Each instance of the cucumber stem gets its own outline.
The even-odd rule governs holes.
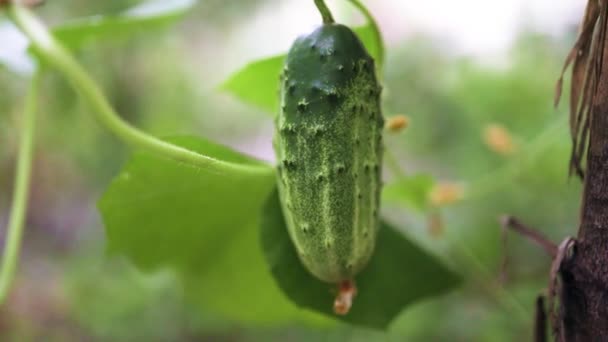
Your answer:
[[[323,23],[326,24],[331,24],[335,22],[330,10],[329,9],[326,5],[324,1],[325,0],[315,0],[315,4],[317,7],[323,19]]]

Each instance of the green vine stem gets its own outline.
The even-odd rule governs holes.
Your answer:
[[[325,0],[316,0],[314,1],[323,19],[323,23],[326,24],[331,24],[335,22],[330,10],[329,9],[326,5],[324,1]]]
[[[31,171],[34,143],[38,91],[40,83],[40,71],[37,71],[32,77],[25,104],[24,112],[22,116],[20,144],[19,147],[11,210],[7,229],[0,273],[0,305],[4,302],[8,294],[14,276],[18,261],[21,242],[26,215]]]
[[[200,154],[190,150],[168,143],[139,130],[125,121],[117,114],[95,82],[90,77],[84,69],[66,49],[60,44],[29,9],[17,4],[8,6],[8,14],[10,18],[16,25],[29,39],[35,52],[45,62],[59,70],[82,97],[86,100],[101,123],[127,144],[152,152],[158,155],[214,172],[220,173],[230,171],[252,174],[262,174],[266,175],[272,173],[273,169],[267,165],[246,165],[224,161]]]
[[[381,32],[377,23],[373,16],[365,6],[358,0],[348,0],[361,12],[368,22],[372,30],[374,37],[378,44],[378,55],[377,66],[378,70],[383,70],[384,61],[385,57],[385,52],[384,41]]]

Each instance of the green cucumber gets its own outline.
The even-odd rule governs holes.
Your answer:
[[[376,77],[374,61],[353,31],[344,25],[326,23],[308,35],[300,37],[295,41],[288,54],[281,77],[281,110],[276,122],[274,146],[278,162],[278,189],[290,237],[302,263],[318,279],[331,283],[349,281],[366,266],[373,253],[378,227],[378,218],[380,203],[382,155],[383,151],[382,132],[384,122],[380,106],[381,87]]]

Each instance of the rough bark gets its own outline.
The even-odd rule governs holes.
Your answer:
[[[608,46],[605,42],[607,37],[606,32],[606,9],[602,8],[595,35],[596,40],[594,57],[587,67],[591,72],[586,74],[593,79],[591,95],[588,104],[590,109],[587,115],[589,135],[586,152],[587,156],[581,212],[581,219],[576,246],[571,257],[565,259],[560,268],[562,294],[560,294],[563,329],[562,333],[556,337],[570,341],[608,341]]]
[[[563,313],[564,333],[566,341],[608,341],[608,73],[602,73],[597,92],[597,103],[593,106],[591,118],[589,146],[587,152],[587,163],[581,215],[581,221],[576,248],[572,258],[563,263],[561,268],[562,286],[563,291],[561,296]]]

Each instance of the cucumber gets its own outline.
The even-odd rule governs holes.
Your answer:
[[[341,24],[326,23],[309,34],[298,38],[289,50],[281,77],[281,111],[275,122],[276,129],[273,143],[278,162],[277,178],[280,199],[290,237],[302,263],[316,278],[329,283],[339,283],[352,280],[367,264],[373,253],[377,233],[380,201],[382,157],[383,152],[382,131],[384,123],[380,106],[381,87],[376,77],[374,61],[352,30]]]

